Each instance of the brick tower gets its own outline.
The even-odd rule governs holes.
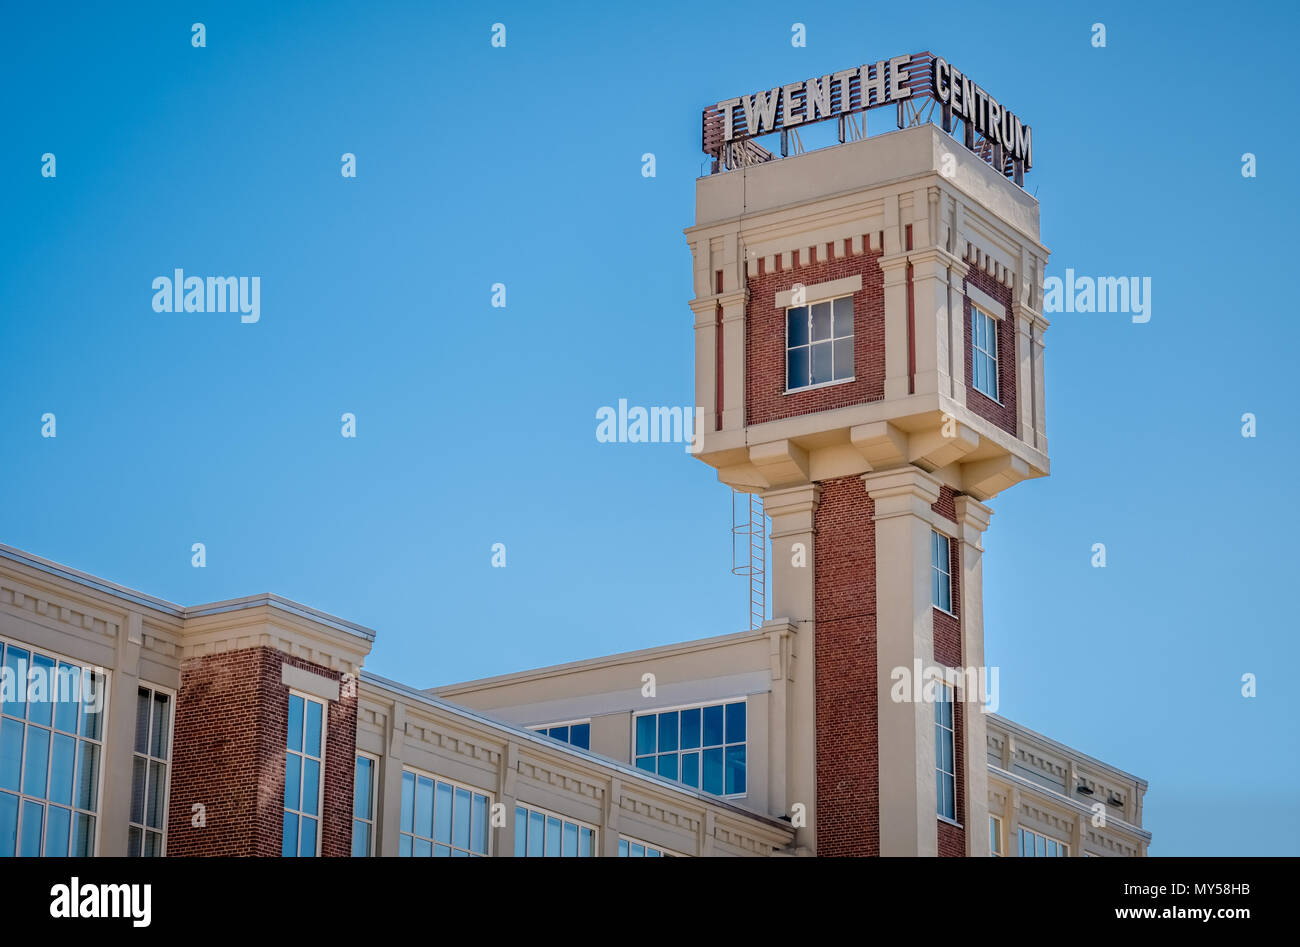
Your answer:
[[[985,722],[975,687],[938,688],[938,700],[897,698],[917,668],[983,669],[981,538],[992,514],[988,501],[1015,482],[1049,473],[1044,422],[1042,276],[1048,253],[1039,241],[1038,203],[1017,184],[1031,162],[1028,127],[945,61],[919,53],[725,101],[705,111],[705,149],[714,157],[714,172],[697,181],[696,220],[686,232],[693,257],[697,403],[706,418],[699,457],[734,489],[761,494],[771,521],[771,620],[796,630],[788,702],[773,709],[772,732],[785,732],[787,772],[773,775],[773,810],[794,814],[799,846],[822,855],[985,855],[989,851]],[[783,153],[789,150],[795,126],[838,117],[841,144],[782,158],[756,145],[755,136],[780,133]],[[856,135],[856,120],[883,105],[896,128],[878,136]]]

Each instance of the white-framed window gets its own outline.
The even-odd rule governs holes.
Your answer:
[[[853,300],[851,295],[802,306],[787,308],[786,313],[786,362],[787,392],[854,379]]]
[[[135,741],[133,749],[132,793],[128,832],[128,856],[159,857],[165,855],[169,767],[173,717],[175,702],[174,694],[149,684],[141,683],[137,693]]]
[[[515,809],[515,857],[594,857],[596,853],[597,830],[590,825],[530,806],[517,805]]]
[[[932,529],[932,601],[933,605],[947,612],[952,613],[950,541],[947,536]]]
[[[373,853],[374,839],[375,805],[378,770],[378,759],[359,752],[356,757],[356,765],[354,779],[354,809],[352,827],[352,846],[351,853],[353,857],[370,857]]]
[[[746,795],[746,700],[740,699],[637,714],[634,721],[634,764],[638,768],[718,796],[738,797]]]
[[[3,639],[0,660],[0,856],[92,857],[97,852],[96,832],[103,749],[103,729],[108,697],[107,677],[102,669],[89,667]]]
[[[989,816],[989,829],[990,855],[993,857],[1002,857],[1004,853],[1002,843],[1003,832],[1002,831],[1002,822],[998,817]]]
[[[678,853],[621,835],[618,847],[618,857],[682,857]]]
[[[399,843],[399,857],[485,857],[488,853],[488,838],[491,795],[471,787],[404,767],[402,775],[402,801]]]
[[[976,389],[995,401],[999,401],[998,367],[997,319],[972,304],[972,374],[973,384]]]
[[[1068,857],[1068,844],[1025,828],[1020,828],[1019,833],[1019,850],[1020,857]]]
[[[956,821],[955,790],[956,786],[954,702],[951,688],[945,684],[938,684],[935,688],[934,715],[936,760],[937,814],[949,820]]]
[[[590,719],[531,727],[534,731],[563,743],[586,750],[590,750]]]
[[[321,853],[320,822],[322,809],[327,709],[323,701],[292,690],[289,696],[285,778],[282,856],[315,857]]]

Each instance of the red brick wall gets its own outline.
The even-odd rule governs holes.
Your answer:
[[[961,613],[961,546],[957,538],[950,538],[949,551],[949,567],[951,578],[952,615],[936,607],[933,611],[934,661],[940,665],[953,668],[963,668]],[[962,732],[963,708],[960,700],[954,707],[956,800],[955,808],[956,820],[965,826],[965,778],[963,754],[964,741]],[[938,851],[940,856],[959,857],[966,855],[965,830],[939,820],[938,825]],[[957,525],[955,502],[956,492],[946,485],[942,485],[939,498],[931,507],[935,513]]]
[[[849,256],[850,241],[843,241],[844,256],[832,260],[828,244],[815,248],[816,261],[802,260],[796,251],[793,269],[771,273],[751,274],[748,279],[749,297],[746,314],[746,424],[754,424],[882,399],[884,395],[885,364],[883,275],[878,262],[881,252],[866,250],[870,243],[863,237],[864,253]],[[854,321],[854,381],[786,395],[786,337],[785,310],[774,307],[775,293],[789,290],[795,282],[810,285],[862,274],[863,288],[853,295]]]
[[[972,306],[969,297],[964,297],[965,376],[967,390],[967,406],[975,413],[1013,435],[1017,433],[1016,343],[1015,320],[1011,308],[1011,290],[981,270],[971,265],[962,285],[970,284],[1004,305],[1007,312],[1006,318],[997,319],[998,369],[998,392],[1001,403],[996,402],[977,390],[973,384],[973,363]]]
[[[167,851],[171,856],[279,856],[281,848],[289,687],[281,683],[281,666],[287,663],[339,681],[341,674],[269,648],[259,647],[187,660],[182,664],[174,730]],[[356,695],[329,704],[327,719],[324,800],[321,829],[322,853],[328,856],[350,855],[352,792],[355,761]],[[196,828],[191,822],[195,803],[205,806],[206,826]]]
[[[874,506],[859,476],[824,481],[815,520],[815,580],[816,827],[819,856],[879,855],[879,815]]]

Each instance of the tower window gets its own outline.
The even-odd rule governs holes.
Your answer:
[[[997,321],[979,308],[972,306],[972,373],[974,388],[995,401],[999,401],[998,369]]]
[[[950,564],[950,541],[948,537],[936,531],[932,531],[932,605],[953,614],[952,604]]]
[[[944,685],[937,688],[935,703],[935,717],[937,808],[938,815],[950,820],[956,819],[955,793],[955,730],[952,691]]]
[[[854,379],[853,328],[853,296],[845,297],[787,309],[787,391],[791,391]]]
[[[286,755],[282,857],[315,857],[320,855],[319,824],[323,798],[326,705],[321,701],[291,691],[289,700]]]
[[[634,763],[638,768],[721,797],[746,795],[746,701],[740,700],[636,715],[634,727]]]

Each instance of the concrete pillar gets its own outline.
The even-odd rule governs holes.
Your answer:
[[[961,262],[941,247],[909,252],[908,259],[912,265],[913,301],[913,324],[915,373],[913,386],[915,393],[938,393],[949,395],[953,386],[950,365],[950,350],[952,339],[949,314],[950,274]]]
[[[704,432],[715,431],[716,405],[717,332],[716,327],[716,302],[711,297],[692,301],[691,306],[695,316],[694,324],[695,346],[695,406],[702,410]]]
[[[976,669],[975,675],[965,674],[963,680],[986,680],[982,615],[982,536],[988,525],[993,510],[969,496],[958,496],[955,500],[960,545],[960,604],[963,660],[968,668]],[[965,693],[963,697],[964,768],[967,800],[966,831],[967,854],[972,857],[987,857],[989,853],[988,823],[987,720],[981,693]]]
[[[375,856],[394,857],[399,856],[399,842],[401,815],[403,758],[406,724],[404,707],[400,704],[395,704],[389,722],[387,748],[379,764],[380,775],[376,801]]]
[[[770,491],[763,495],[765,512],[771,519],[771,584],[773,625],[781,623],[793,629],[788,686],[785,695],[785,752],[787,775],[782,799],[773,793],[773,807],[780,803],[784,815],[795,802],[806,806],[807,825],[796,829],[795,846],[815,850],[816,830],[816,761],[814,741],[805,737],[815,733],[815,533],[815,515],[822,490],[816,483]]]
[[[901,668],[912,674],[918,660],[926,668],[933,663],[933,622],[931,592],[931,505],[940,497],[940,482],[916,467],[902,469],[868,474],[861,479],[875,504],[880,825],[880,852],[888,856],[937,856],[937,794],[935,776],[934,708],[927,701],[894,701],[891,697],[894,669]]]
[[[119,626],[105,723],[104,746],[111,748],[134,748],[142,630],[142,618],[139,612],[130,612]],[[99,834],[97,855],[102,856],[123,857],[128,854],[128,823],[130,816],[134,765],[103,765],[103,795],[98,822]],[[122,758],[131,760],[128,749]],[[174,711],[174,697],[170,704]]]
[[[734,430],[745,426],[745,292],[732,292],[717,299],[722,308],[723,336],[723,406],[722,430]]]

